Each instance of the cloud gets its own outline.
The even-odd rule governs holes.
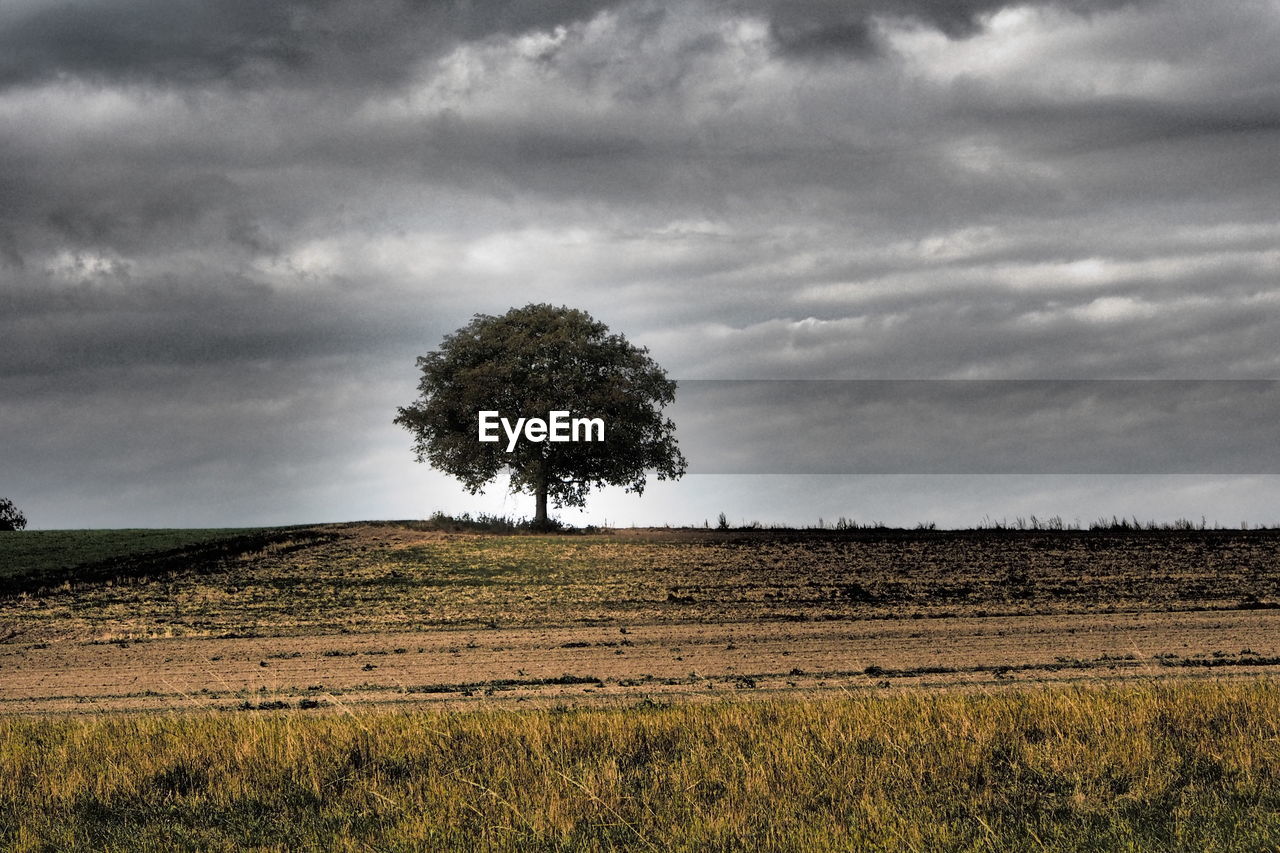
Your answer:
[[[0,11],[0,86],[26,86],[69,77],[99,84],[139,84],[183,88],[225,84],[245,91],[266,86],[386,87],[405,83],[426,63],[462,44],[534,34],[550,34],[616,13],[628,18],[641,32],[673,11],[663,4],[617,0],[556,0],[534,3],[509,0],[446,0],[442,2],[388,0],[354,3],[341,0],[287,0],[271,3],[236,0],[97,0],[71,5],[25,0]],[[763,20],[781,54],[793,57],[830,56],[870,57],[880,52],[878,20],[907,21],[933,28],[951,38],[965,38],[981,32],[994,12],[1022,5],[1006,0],[866,0],[853,4],[829,0],[711,0],[697,6],[701,15],[718,18],[747,16]],[[1040,0],[1040,4],[1087,14],[1122,6],[1135,0]],[[555,43],[544,44],[542,59],[555,57]]]
[[[897,379],[1273,379],[1280,372],[1276,144],[1279,16],[1273,4],[875,0],[856,4],[712,0],[702,2],[210,3],[131,0],[64,5],[23,1],[0,9],[0,367],[8,430],[38,459],[81,460],[101,484],[113,478],[70,424],[97,424],[131,446],[129,459],[175,495],[198,469],[210,484],[229,476],[181,459],[182,441],[206,462],[243,446],[247,479],[279,454],[316,495],[326,488],[325,458],[391,463],[404,439],[388,427],[352,428],[347,448],[322,429],[303,431],[295,450],[270,442],[295,388],[363,384],[381,389],[378,399],[347,396],[324,417],[379,425],[413,393],[413,359],[474,314],[539,300],[582,307],[651,350],[676,378]],[[38,491],[54,461],[24,466],[19,480]],[[155,468],[128,435],[159,435]],[[144,429],[137,412],[151,412],[182,430]],[[196,404],[203,383],[227,421]]]
[[[0,21],[0,85],[24,85],[68,76],[103,83],[147,83],[181,87],[220,84],[251,88],[271,83],[373,86],[400,83],[421,62],[460,42],[551,28],[591,16],[612,5],[606,0],[530,3],[508,0],[433,3],[390,0],[354,3],[337,0],[285,0],[268,4],[245,0],[98,0],[72,5],[35,2],[11,3]]]
[[[990,19],[1001,10],[1043,6],[1061,9],[1083,17],[1127,5],[1138,0],[1039,0],[1030,4],[1005,0],[868,0],[856,3],[822,0],[795,3],[784,0],[750,0],[733,5],[762,15],[768,20],[770,33],[782,55],[793,58],[873,58],[885,50],[878,22],[885,21],[926,27],[950,39],[966,39],[984,31]]]
[[[1274,425],[1280,412],[1280,383],[1273,381],[1028,380],[696,381],[682,382],[673,412],[693,474],[919,475],[1081,475],[1280,474],[1280,456],[1274,450]]]

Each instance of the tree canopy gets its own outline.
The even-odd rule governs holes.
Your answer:
[[[648,349],[635,346],[581,310],[532,303],[499,316],[477,314],[470,323],[445,337],[439,349],[417,359],[421,374],[419,400],[399,409],[395,422],[413,433],[415,457],[456,478],[474,495],[507,469],[513,492],[529,492],[537,497],[535,523],[546,527],[548,498],[557,506],[584,506],[589,491],[606,485],[621,486],[630,492],[642,493],[649,471],[660,480],[680,478],[687,466],[677,444],[672,421],[663,415],[663,408],[674,401],[676,385],[648,355]],[[566,411],[577,417],[600,418],[605,423],[603,441],[518,441],[509,453],[507,441],[479,441],[479,412],[495,411],[514,423],[518,418],[547,418],[551,411]]]
[[[28,523],[25,516],[9,498],[0,498],[0,531],[15,531],[24,529]]]

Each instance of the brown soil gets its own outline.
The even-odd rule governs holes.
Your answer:
[[[346,706],[394,702],[581,702],[789,690],[883,689],[901,686],[984,686],[1081,679],[1202,677],[1275,672],[1280,664],[1280,610],[1273,608],[1280,578],[1280,535],[1213,532],[1104,534],[729,534],[648,532],[596,537],[484,537],[369,525],[334,529],[341,535],[308,549],[270,548],[209,570],[74,586],[0,601],[0,712]]]

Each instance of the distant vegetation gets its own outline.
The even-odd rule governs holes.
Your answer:
[[[23,530],[27,524],[27,519],[24,513],[8,498],[0,498],[0,532],[6,532]]]
[[[1242,521],[1238,527],[1225,526],[1218,522],[1209,523],[1203,516],[1198,522],[1181,517],[1172,521],[1142,520],[1138,517],[1099,517],[1085,524],[1078,519],[1068,521],[1060,515],[1040,517],[1033,514],[1028,516],[1002,517],[998,519],[986,516],[973,527],[941,528],[952,531],[966,530],[1029,531],[1146,531],[1271,530],[1280,529],[1280,524],[1251,524]],[[905,530],[926,531],[939,530],[938,525],[932,521],[921,521],[906,527],[896,527],[879,520],[861,521],[843,516],[834,520],[818,517],[816,524],[798,526],[781,523],[763,523],[757,520],[743,521],[736,525],[731,524],[725,513],[721,512],[714,529],[725,531],[764,530],[900,531]],[[711,528],[710,521],[703,521],[702,528]]]
[[[554,518],[548,518],[545,525],[537,525],[528,518],[480,513],[473,517],[470,513],[466,512],[456,515],[450,515],[438,510],[426,521],[408,521],[399,523],[411,529],[426,530],[439,530],[449,532],[511,533],[532,532],[543,532],[569,529]]]
[[[1109,518],[1100,517],[1088,523],[1087,530],[1133,531],[1196,531],[1229,529],[1217,522],[1210,524],[1203,515],[1198,522],[1184,517],[1171,521],[1141,520],[1138,516],[1122,517],[1113,515]],[[987,517],[979,525],[979,529],[1021,530],[1044,531],[1084,529],[1079,520],[1068,522],[1059,515],[1044,517],[1031,516],[1016,516],[1012,521],[1006,518],[995,520]],[[1237,529],[1245,530],[1251,528],[1247,522],[1242,522]],[[1261,524],[1254,529],[1273,529]]]
[[[0,718],[0,845],[8,849],[295,850],[299,849],[686,850],[1039,850],[1222,851],[1274,849],[1280,842],[1280,690],[1270,681],[1062,688],[988,694],[859,692],[842,697],[668,705],[647,701],[628,708],[337,713],[333,709],[304,711],[251,710],[221,714]]]

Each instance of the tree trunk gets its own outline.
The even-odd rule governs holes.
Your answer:
[[[547,484],[548,480],[545,462],[540,466],[539,479],[536,491],[536,507],[534,524],[536,529],[543,530],[549,529],[547,510],[548,488]]]

